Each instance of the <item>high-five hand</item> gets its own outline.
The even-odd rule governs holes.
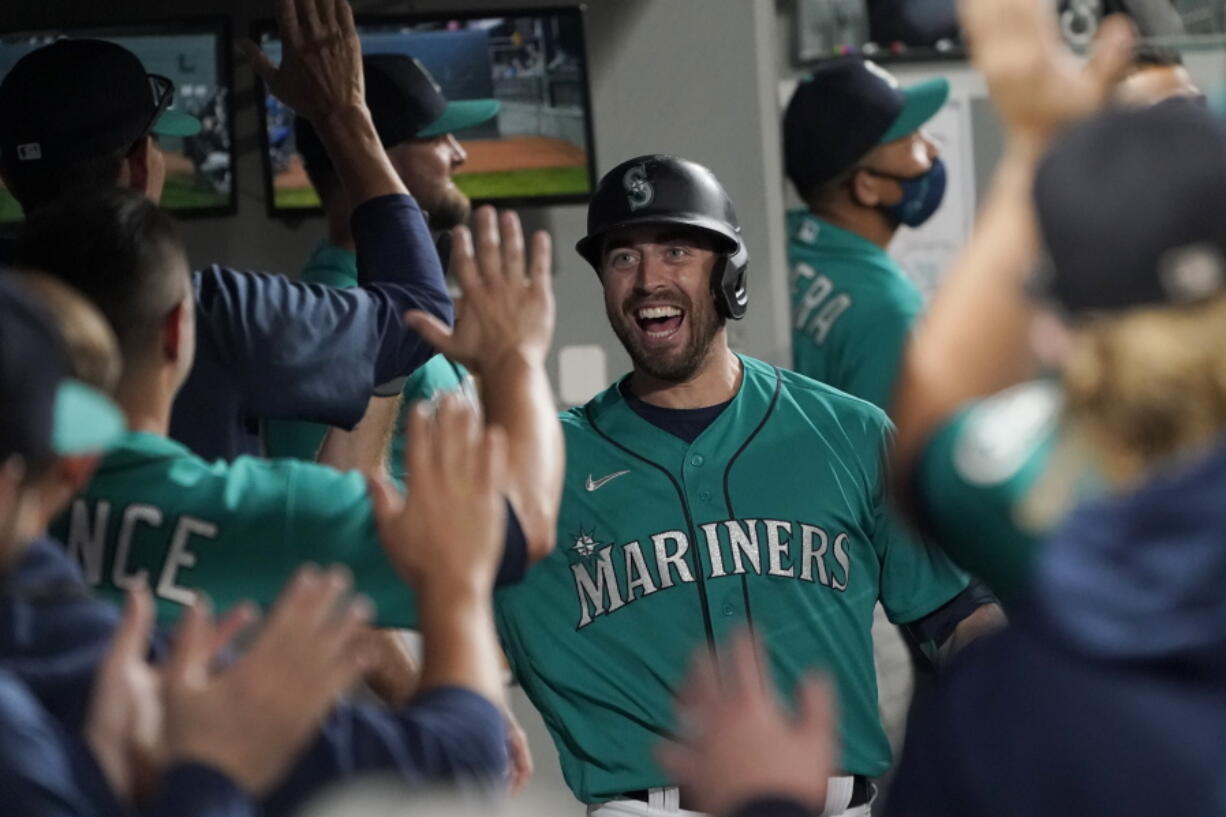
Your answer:
[[[993,100],[1012,135],[1044,140],[1065,125],[1093,113],[1107,100],[1131,58],[1134,35],[1130,21],[1121,15],[1114,15],[1103,21],[1088,63],[1075,56],[1061,38],[1050,0],[960,0],[959,11],[962,27],[974,64],[985,77]]]
[[[827,782],[836,761],[836,719],[833,692],[824,678],[808,678],[797,690],[797,714],[793,718],[782,707],[767,676],[762,671],[765,659],[748,631],[734,637],[723,674],[716,668],[714,659],[706,649],[697,655],[677,703],[678,739],[661,746],[658,754],[661,764],[678,784],[694,794],[699,808],[716,816],[730,814],[747,801],[764,796],[787,797],[805,804],[816,813],[824,806]]]
[[[282,59],[279,68],[251,41],[241,41],[240,46],[273,94],[300,114],[316,124],[333,111],[365,106],[361,50],[350,7],[346,0],[277,0],[277,15],[283,46]]]
[[[480,207],[474,215],[475,239],[466,227],[455,228],[451,263],[462,293],[454,330],[427,314],[416,310],[407,315],[405,320],[441,353],[482,375],[488,373],[511,353],[521,354],[534,364],[542,364],[552,339],[555,317],[551,278],[551,243],[549,234],[539,230],[532,238],[531,258],[525,258],[523,231],[518,217],[512,210],[497,214],[491,206]]]
[[[348,598],[352,580],[346,571],[305,567],[289,582],[250,649],[235,664],[215,674],[209,667],[216,638],[207,606],[199,602],[184,613],[169,661],[163,670],[167,744],[170,760],[201,762],[222,770],[252,796],[263,795],[278,783],[335,702],[337,696],[358,678],[370,662],[362,647],[362,634],[373,613],[367,600]]]

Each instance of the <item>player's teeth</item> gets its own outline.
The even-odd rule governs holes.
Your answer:
[[[644,308],[639,310],[638,315],[639,319],[654,319],[671,317],[676,316],[681,314],[681,310],[675,307],[667,306],[657,306]]]

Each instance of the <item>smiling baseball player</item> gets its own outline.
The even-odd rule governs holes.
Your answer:
[[[826,814],[867,814],[872,795],[868,780],[889,768],[891,752],[879,721],[870,627],[879,598],[894,621],[914,627],[920,639],[937,647],[964,639],[975,625],[997,614],[962,595],[969,581],[940,554],[900,535],[885,515],[884,454],[891,426],[874,405],[793,373],[729,351],[725,323],[746,314],[748,255],[731,201],[710,170],[684,159],[658,155],[635,158],[610,171],[599,184],[588,213],[588,233],[576,247],[599,274],[609,321],[633,361],[634,371],[588,403],[563,415],[568,463],[556,548],[519,586],[498,592],[497,621],[514,670],[553,734],[567,783],[592,814],[683,814],[694,807],[652,759],[658,741],[675,732],[673,697],[691,651],[704,645],[719,656],[725,636],[748,623],[766,647],[776,680],[790,693],[800,675],[818,666],[836,678],[842,712],[841,775],[832,779]]]

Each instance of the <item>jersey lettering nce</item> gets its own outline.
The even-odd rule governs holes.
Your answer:
[[[844,771],[875,776],[889,768],[890,750],[879,721],[870,629],[878,598],[894,622],[907,623],[928,614],[958,594],[969,581],[943,555],[900,533],[886,511],[883,468],[890,427],[883,413],[870,404],[803,377],[742,356],[743,383],[730,405],[691,445],[658,428],[629,408],[616,385],[563,417],[567,449],[567,469],[556,551],[530,571],[522,585],[498,591],[496,617],[515,672],[552,732],[568,783],[580,801],[598,802],[627,791],[667,784],[653,757],[656,744],[673,730],[673,697],[694,649],[704,646],[719,651],[734,630],[750,624],[765,638],[776,680],[788,694],[805,672],[819,667],[834,675],[839,689]]]
[[[374,601],[379,626],[413,626],[416,619],[414,597],[385,556],[376,535],[372,508],[363,476],[357,472],[343,473],[318,464],[288,460],[272,461],[242,456],[231,462],[206,462],[175,441],[147,433],[129,432],[102,461],[91,482],[50,529],[81,568],[86,582],[103,596],[118,601],[133,583],[146,580],[155,598],[159,622],[172,623],[199,590],[207,593],[219,611],[247,598],[265,606],[272,603],[301,563],[344,564],[352,572],[356,589]]]

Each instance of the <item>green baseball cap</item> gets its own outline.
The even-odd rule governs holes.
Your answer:
[[[126,426],[123,416],[113,402],[102,394],[80,382],[72,379],[64,379],[58,386],[54,400],[51,448],[59,455],[71,455],[106,451],[117,438],[124,433]]]
[[[893,123],[880,139],[879,144],[889,142],[915,132],[935,116],[948,100],[951,86],[946,78],[935,78],[900,89],[903,99],[902,107]]]
[[[447,103],[443,113],[440,117],[418,131],[417,138],[429,138],[447,133],[456,132],[482,124],[497,115],[500,109],[500,100],[492,99],[483,99],[461,100]]]

